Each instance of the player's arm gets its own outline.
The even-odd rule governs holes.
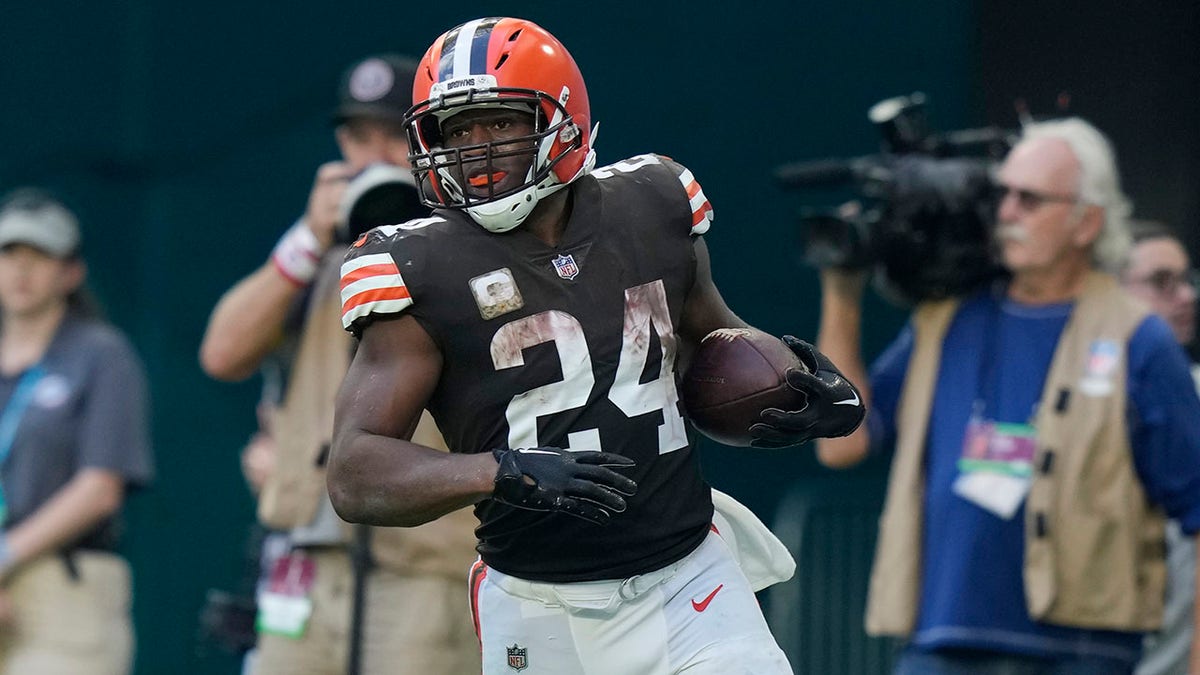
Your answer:
[[[443,357],[432,339],[413,317],[406,315],[373,323],[362,332],[362,339],[336,399],[334,437],[328,465],[327,482],[332,503],[339,515],[347,521],[387,526],[415,526],[491,496],[498,465],[491,452],[467,455],[446,453],[408,441],[438,380]]]
[[[267,262],[224,294],[212,313],[200,348],[200,363],[205,372],[216,379],[231,381],[243,380],[254,374],[264,358],[278,345],[292,305],[313,279],[320,257],[332,243],[338,218],[338,207],[351,171],[345,162],[330,162],[320,167],[315,178],[304,217],[283,235]]]
[[[762,422],[751,427],[756,447],[775,448],[801,444],[811,439],[847,435],[859,426],[865,414],[865,403],[853,386],[822,350],[792,336],[784,336],[783,340],[805,365],[805,369],[788,371],[789,385],[805,394],[807,405],[799,411],[763,410]],[[728,308],[712,280],[710,259],[704,241],[696,238],[696,281],[685,303],[681,331],[684,341],[693,346],[712,330],[724,327],[743,327],[747,325]]]
[[[332,503],[340,516],[349,521],[388,526],[414,526],[487,498],[524,509],[561,512],[602,525],[626,506],[624,498],[635,493],[636,483],[613,469],[632,467],[632,460],[609,453],[593,451],[572,452],[556,448],[498,448],[470,455],[449,454],[408,441],[437,382],[442,358],[432,340],[415,319],[403,317],[373,324],[365,333],[336,402],[334,439],[327,479]]]
[[[861,350],[862,297],[866,280],[865,272],[826,269],[821,271],[822,300],[820,321],[816,347],[838,365],[845,378],[855,384],[864,405],[870,405],[871,391]],[[834,468],[848,467],[861,461],[867,455],[869,440],[867,425],[861,425],[847,436],[817,439],[817,457],[824,465]]]
[[[636,493],[636,483],[613,469],[628,469],[634,462],[622,456],[596,451],[573,452],[554,447],[482,449],[478,454],[449,454],[408,441],[438,380],[442,357],[429,335],[411,315],[369,325],[338,396],[335,414],[335,432],[327,479],[332,502],[339,515],[349,521],[380,525],[415,526],[486,498],[524,509],[559,512],[600,524],[607,523],[612,514],[626,510],[625,498]]]
[[[747,327],[748,325],[729,308],[716,286],[712,276],[710,256],[703,237],[695,237],[693,244],[696,258],[695,281],[685,301],[681,319],[680,335],[689,348],[693,348],[709,333],[719,328]]]

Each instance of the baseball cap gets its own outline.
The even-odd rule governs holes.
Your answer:
[[[343,74],[339,88],[339,103],[334,112],[333,120],[335,124],[340,124],[351,118],[362,117],[400,121],[406,111],[412,104],[412,90],[418,63],[415,59],[395,54],[380,54],[367,57],[350,66]]]
[[[0,248],[16,244],[29,245],[57,258],[67,258],[78,252],[81,240],[77,218],[66,207],[49,197],[37,191],[26,189],[12,193],[0,209]]]

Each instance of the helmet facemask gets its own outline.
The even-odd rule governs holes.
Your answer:
[[[463,209],[484,228],[494,232],[505,232],[522,223],[542,198],[566,186],[570,181],[562,181],[555,171],[559,164],[583,143],[583,134],[563,105],[571,94],[565,86],[558,101],[537,90],[495,87],[492,78],[476,75],[461,93],[445,94],[438,91],[453,90],[454,80],[430,92],[439,96],[413,106],[404,122],[410,138],[411,161],[424,203],[433,208]],[[501,141],[449,148],[444,141],[441,124],[453,116],[470,108],[516,108],[532,114],[534,130],[531,134]],[[521,183],[502,190],[496,190],[494,160],[529,155],[529,167]],[[577,176],[589,171],[593,162],[586,162]],[[486,176],[485,183],[480,181],[479,175]]]

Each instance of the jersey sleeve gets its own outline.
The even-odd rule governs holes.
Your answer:
[[[714,218],[714,211],[700,184],[689,169],[664,156],[658,156],[663,164],[670,170],[682,187],[684,195],[688,203],[688,209],[690,213],[691,231],[692,235],[701,235],[707,233]]]
[[[676,212],[683,215],[692,235],[701,235],[707,232],[714,217],[713,209],[700,185],[690,170],[666,156],[654,154],[642,154],[593,170],[590,175],[598,180],[608,180],[621,175],[623,180],[630,180],[642,189],[648,188],[657,198],[670,205],[673,218]]]
[[[343,327],[357,336],[375,319],[383,316],[400,314],[413,304],[412,294],[395,261],[392,249],[402,238],[400,229],[396,226],[385,226],[371,230],[360,237],[347,252],[341,268],[341,279],[340,283]]]

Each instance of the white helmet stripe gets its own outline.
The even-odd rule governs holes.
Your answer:
[[[476,19],[461,26],[454,46],[453,63],[453,69],[449,79],[464,77],[471,74],[472,46],[476,32],[483,19]]]

